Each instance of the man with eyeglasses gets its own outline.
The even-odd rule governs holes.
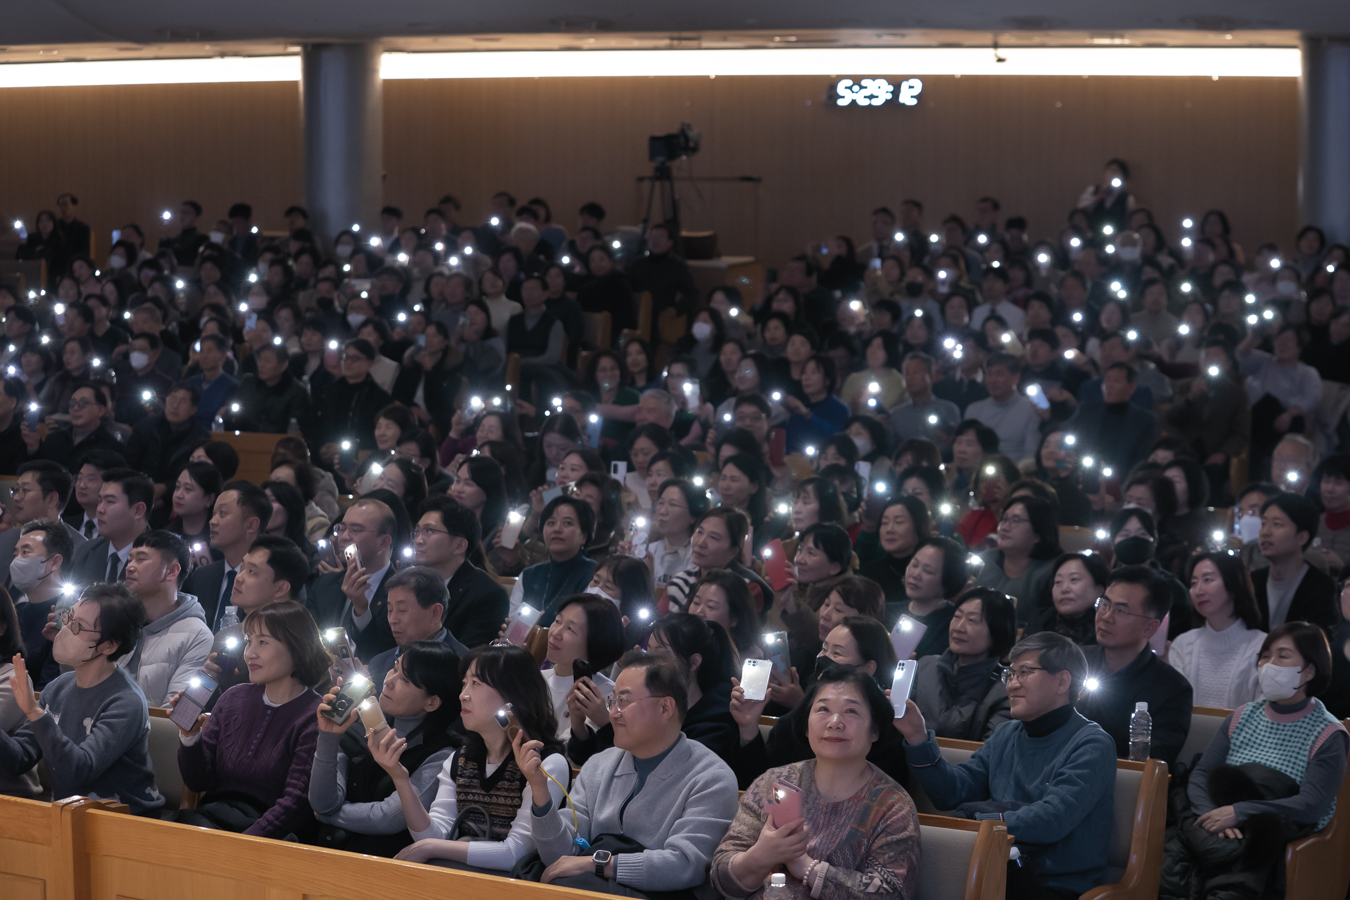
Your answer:
[[[370,373],[377,356],[375,348],[369,341],[358,338],[347,341],[344,345],[340,364],[342,377],[324,391],[316,401],[323,443],[317,457],[327,466],[336,460],[341,440],[350,440],[359,449],[375,449],[374,425],[379,411],[391,402],[390,396],[376,382]]]
[[[616,745],[591,757],[583,766],[570,792],[581,827],[578,834],[571,809],[554,807],[541,766],[540,742],[517,738],[515,757],[532,795],[531,833],[545,868],[541,882],[629,896],[646,896],[653,891],[687,891],[703,884],[712,855],[730,825],[737,808],[736,777],[725,761],[680,731],[687,709],[686,675],[681,664],[668,654],[647,654],[636,649],[625,655],[608,705]],[[606,849],[604,836],[621,835],[638,843],[643,850]],[[598,844],[593,848],[579,851],[576,837]]]
[[[478,552],[481,540],[481,524],[472,511],[444,495],[428,497],[421,507],[419,523],[412,533],[415,558],[418,565],[429,567],[440,575],[447,590],[443,621],[446,628],[470,648],[488,643],[496,637],[509,612],[509,598],[503,587],[484,571],[467,560]]]
[[[388,577],[393,574],[392,554],[396,518],[391,508],[380,500],[362,498],[347,509],[342,523],[335,526],[335,542],[343,570],[318,575],[310,588],[309,606],[320,628],[343,626],[355,641],[358,657],[367,661],[397,645],[388,620]],[[354,548],[354,555],[348,556],[348,548]]]
[[[1028,865],[1009,867],[1008,898],[1073,898],[1106,881],[1109,844],[1114,824],[1115,746],[1100,726],[1074,711],[1074,699],[1082,690],[1088,671],[1083,651],[1067,637],[1048,631],[1023,638],[1010,652],[1011,665],[1004,675],[1012,720],[1002,724],[966,762],[952,766],[944,758],[914,699],[906,700],[904,716],[893,723],[905,738],[905,754],[909,768],[937,807],[971,819],[997,819],[1006,823]]]
[[[1079,712],[1100,725],[1114,741],[1118,758],[1128,759],[1130,719],[1138,702],[1146,702],[1152,722],[1150,757],[1163,760],[1172,770],[1189,731],[1194,689],[1184,676],[1157,656],[1150,646],[1150,639],[1163,625],[1162,621],[1172,607],[1172,594],[1166,581],[1149,566],[1135,565],[1113,570],[1105,595],[1097,601],[1095,625],[1096,645],[1084,648],[1089,671],[1085,694],[1078,703]]]
[[[134,425],[125,453],[131,465],[150,475],[157,486],[167,486],[187,464],[194,449],[211,436],[196,417],[201,399],[197,389],[187,382],[178,382],[163,396],[163,410],[161,414],[146,417]],[[168,487],[156,487],[162,497]]]
[[[20,429],[30,458],[40,457],[60,464],[69,471],[79,467],[81,459],[90,452],[98,450],[125,453],[125,447],[119,439],[104,426],[106,417],[110,422],[108,386],[87,381],[76,382],[68,406],[70,427],[55,429],[42,440],[35,431],[29,430],[26,419]]]

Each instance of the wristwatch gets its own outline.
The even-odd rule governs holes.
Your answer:
[[[605,878],[605,868],[612,858],[612,854],[609,850],[596,850],[593,855],[592,860],[595,866],[595,875],[600,878]]]

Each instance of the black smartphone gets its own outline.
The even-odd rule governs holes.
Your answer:
[[[26,415],[26,418],[30,431],[35,431],[39,423],[41,410],[41,406],[36,402],[30,402]]]
[[[228,679],[234,676],[242,655],[244,647],[244,641],[237,634],[228,634],[220,641],[216,653],[216,664],[221,670],[221,679]]]
[[[1100,488],[1100,476],[1099,469],[1095,466],[1092,468],[1086,468],[1082,470],[1081,479],[1082,489],[1085,494],[1095,494],[1099,492]]]
[[[200,715],[204,710],[217,687],[217,683],[203,672],[197,672],[190,680],[168,718],[184,732],[191,731]]]
[[[350,680],[345,683],[334,699],[329,709],[322,712],[325,717],[339,724],[344,723],[352,711],[369,693],[371,686],[369,679],[358,673],[352,676]]]
[[[354,441],[348,440],[344,440],[340,442],[339,468],[344,471],[351,471],[355,469],[356,463],[356,445]]]
[[[584,678],[592,676],[596,671],[587,660],[578,658],[573,660],[573,675],[574,681],[579,681]]]

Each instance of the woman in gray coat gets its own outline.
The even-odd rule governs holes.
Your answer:
[[[940,737],[977,741],[985,741],[997,726],[1010,718],[1008,697],[1001,676],[1003,667],[1001,661],[1016,641],[1016,615],[1014,602],[1007,595],[989,588],[974,587],[957,597],[949,631],[949,647],[941,654],[919,658],[912,695],[924,718]]]

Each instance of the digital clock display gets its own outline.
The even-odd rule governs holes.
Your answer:
[[[901,105],[916,106],[923,87],[922,81],[914,77],[895,84],[884,78],[863,78],[856,81],[847,78],[839,81],[834,85],[833,100],[836,106],[880,107],[893,101]]]

